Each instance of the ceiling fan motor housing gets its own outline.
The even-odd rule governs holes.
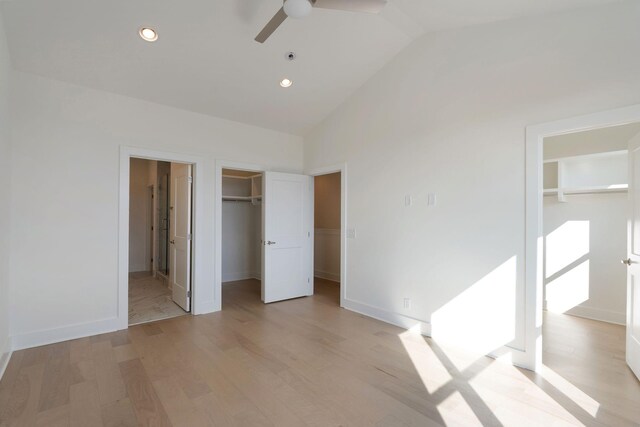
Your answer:
[[[312,3],[308,0],[286,0],[283,7],[284,11],[288,17],[295,18],[302,18],[307,16],[311,13],[312,7]]]

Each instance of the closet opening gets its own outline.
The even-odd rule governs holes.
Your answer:
[[[263,172],[257,171],[239,170],[222,168],[221,240],[222,308],[224,309],[241,303],[245,306],[253,304],[261,304],[262,252],[263,246],[262,242],[263,212],[262,200],[263,190]]]
[[[341,224],[342,177],[340,172],[314,176],[314,267],[313,271],[314,277],[314,294],[332,304],[340,305],[341,283],[341,237],[342,233]]]
[[[192,189],[193,185],[192,168],[190,164],[151,160],[131,157],[129,177],[129,267],[128,290],[128,325],[134,325],[183,315],[191,312],[192,230]]]
[[[586,377],[572,373],[582,370],[627,372],[624,361],[626,352],[625,338],[629,332],[625,327],[632,297],[632,288],[628,288],[628,276],[635,273],[633,242],[629,241],[628,227],[636,227],[634,200],[638,190],[629,195],[629,189],[634,187],[637,174],[629,166],[636,167],[636,160],[630,163],[630,147],[640,145],[640,123],[627,124],[559,135],[544,138],[542,146],[543,161],[542,244],[543,337],[542,362],[547,368],[566,374],[565,379],[576,384],[584,381]],[[562,371],[565,365],[574,366],[574,372]],[[617,381],[635,380],[631,374],[629,378],[621,376]]]

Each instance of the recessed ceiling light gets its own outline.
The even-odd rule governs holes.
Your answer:
[[[153,29],[148,27],[143,27],[139,29],[139,34],[142,39],[149,42],[153,42],[157,40],[158,36],[157,32]]]
[[[280,85],[281,87],[286,88],[290,87],[293,83],[290,79],[286,78],[285,77],[282,81],[281,79]]]

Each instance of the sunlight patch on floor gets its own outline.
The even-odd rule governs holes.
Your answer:
[[[541,374],[546,381],[547,381],[590,415],[595,418],[600,407],[599,403],[570,382],[548,367],[543,365]]]
[[[415,369],[428,392],[432,394],[439,388],[450,381],[452,378],[448,371],[440,361],[431,348],[425,341],[418,327],[399,334],[399,338],[413,364]]]
[[[447,426],[453,425],[454,426],[482,426],[483,424],[478,418],[467,402],[465,400],[460,392],[456,391],[447,397],[442,403],[438,405],[438,409],[442,418]]]
[[[499,364],[493,364],[468,382],[479,396],[485,401],[495,417],[499,419],[503,425],[509,425],[528,426],[541,426],[548,420],[548,413],[552,413],[559,418],[554,425],[583,425],[575,416],[549,395],[516,367]],[[500,405],[506,399],[502,391],[506,387],[512,389],[512,396],[521,396],[520,399],[510,400],[508,405]],[[566,391],[571,388],[565,387]],[[574,396],[579,395],[574,392]]]

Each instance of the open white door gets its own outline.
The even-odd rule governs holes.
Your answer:
[[[171,163],[170,211],[170,279],[172,287],[173,300],[186,311],[190,311],[191,289],[191,243],[192,229],[192,186],[191,165]]]
[[[626,359],[628,364],[637,377],[640,378],[640,134],[629,142],[629,189],[630,211],[628,226],[628,258],[622,262],[627,264],[627,312],[626,335]]]
[[[313,178],[304,175],[265,172],[264,177],[263,202],[263,252],[262,275],[262,300],[267,303],[304,296],[313,295],[312,268],[312,243],[313,205],[312,200]]]

